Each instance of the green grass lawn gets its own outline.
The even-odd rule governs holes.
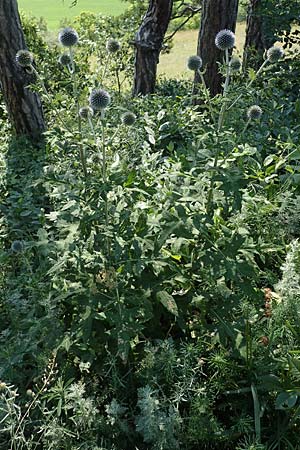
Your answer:
[[[160,56],[160,62],[158,66],[158,75],[165,75],[167,78],[172,77],[177,77],[192,78],[192,74],[186,67],[186,63],[189,56],[196,54],[197,46],[198,30],[185,30],[177,33],[174,38],[174,46],[169,54],[164,54]],[[245,22],[237,23],[236,33],[236,42],[237,52],[242,52],[245,36]]]
[[[122,13],[126,7],[126,3],[120,0],[78,0],[78,6],[70,8],[72,1],[68,0],[63,1],[61,0],[18,0],[19,9],[38,17],[44,17],[47,22],[49,29],[56,30],[59,26],[60,21],[65,18],[71,18],[77,15],[82,11],[88,11],[110,15],[117,15]]]

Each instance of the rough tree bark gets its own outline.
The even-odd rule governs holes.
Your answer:
[[[264,16],[261,10],[262,4],[262,0],[249,0],[247,15],[246,36],[244,48],[243,61],[243,65],[244,69],[249,64],[253,67],[259,67],[263,61],[263,55],[266,49],[272,46],[276,40],[266,34],[265,30],[266,26]]]
[[[34,139],[39,139],[42,133],[45,129],[45,125],[41,103],[38,95],[26,87],[34,80],[33,76],[26,73],[24,69],[17,66],[15,59],[16,54],[19,49],[26,49],[24,36],[20,21],[17,2],[16,0],[0,0],[0,82],[4,98],[12,125],[17,135],[26,135]]]
[[[163,43],[164,36],[166,32],[171,16],[173,4],[173,0],[150,0],[148,9],[144,17],[141,25],[136,35],[134,44],[136,48],[135,61],[135,67],[133,95],[141,94],[144,95],[154,92],[156,80],[157,66],[159,60],[159,56]]]
[[[209,89],[212,96],[214,96],[222,91],[222,78],[218,68],[218,62],[222,62],[224,57],[224,52],[220,51],[215,45],[215,37],[218,32],[223,29],[228,29],[235,32],[238,7],[238,0],[203,0],[200,28],[198,39],[198,43],[197,54],[202,58],[205,71],[204,76],[206,84]],[[200,78],[197,73],[195,76],[195,83],[200,83]]]

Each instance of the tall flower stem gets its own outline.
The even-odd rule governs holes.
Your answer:
[[[223,101],[219,117],[218,124],[218,133],[220,132],[223,125],[226,107],[226,98],[227,96],[230,79],[230,75],[229,56],[229,52],[227,48],[225,51],[226,76],[223,93]]]
[[[265,67],[269,62],[269,61],[267,58],[260,67],[253,78],[245,87],[246,92],[252,85],[257,78]],[[243,93],[241,93],[227,108],[227,110],[230,110],[240,99],[243,95]]]
[[[43,79],[36,69],[31,64],[29,67],[32,72],[30,73],[34,73],[40,85],[41,86],[45,96],[49,102],[52,102],[51,96],[50,96],[49,92],[48,92]],[[70,132],[71,132],[71,128],[70,130],[65,124],[56,108],[55,107],[51,110],[53,110],[57,119],[63,126],[65,128]]]
[[[243,135],[247,129],[251,121],[251,118],[249,118],[246,123],[241,133],[241,136],[243,136]]]
[[[204,76],[200,69],[198,69],[197,72],[201,80],[204,90],[204,94],[206,98],[207,103],[210,113],[212,121],[214,124],[215,126],[216,124],[212,106],[211,101],[210,95],[205,81]]]
[[[216,130],[216,152],[213,164],[212,171],[212,177],[210,181],[210,184],[208,192],[207,201],[207,213],[212,214],[213,193],[214,183],[214,173],[217,169],[219,156],[220,155],[219,142],[220,131],[221,131],[224,121],[225,114],[226,108],[226,99],[228,91],[230,79],[229,51],[226,48],[225,53],[226,75],[224,86],[223,95],[223,100]]]
[[[107,187],[107,165],[106,152],[105,131],[105,124],[104,117],[105,111],[106,110],[102,109],[100,119],[101,123],[102,141],[101,139],[102,161],[102,173],[103,181],[105,189],[105,225],[107,231],[109,224],[108,208]],[[110,241],[108,237],[106,237],[107,256],[110,257]]]
[[[72,47],[70,47],[69,52],[71,62],[71,66],[68,66],[70,72],[73,89],[73,96],[75,100],[77,116],[78,130],[78,131],[81,137],[82,134],[82,128],[81,117],[79,113],[80,110],[79,99],[77,83],[76,75],[76,71],[74,59],[74,52]],[[80,141],[79,149],[80,153],[80,158],[84,175],[85,178],[87,178],[87,174],[86,157],[85,150]]]

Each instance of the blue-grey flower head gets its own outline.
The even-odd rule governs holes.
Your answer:
[[[242,64],[240,58],[236,57],[232,57],[229,64],[232,72],[237,72],[241,70]]]
[[[135,123],[136,119],[136,118],[135,114],[129,111],[126,111],[121,117],[121,121],[123,125],[127,126],[131,126]]]
[[[95,110],[102,110],[108,107],[111,101],[111,98],[108,92],[102,89],[96,89],[91,92],[89,99],[89,103],[91,107]]]
[[[274,47],[269,48],[267,52],[267,58],[269,62],[274,63],[283,58],[284,54],[284,50],[280,47],[272,46]]]
[[[19,253],[23,251],[24,247],[23,242],[19,240],[16,240],[12,242],[11,246],[11,250],[15,253]]]
[[[191,71],[196,71],[200,69],[201,69],[202,65],[202,60],[200,56],[196,55],[192,56],[191,55],[188,59],[187,64],[188,69],[193,70]]]
[[[68,66],[71,65],[71,57],[66,53],[64,54],[62,54],[59,58],[59,63],[64,66]]]
[[[219,31],[216,36],[215,39],[215,44],[219,49],[224,51],[225,50],[231,49],[234,47],[235,43],[235,36],[233,32],[232,31],[227,29],[222,29],[224,30]]]
[[[71,47],[77,44],[79,39],[78,34],[73,28],[69,27],[67,27],[60,31],[58,37],[59,42],[65,47]]]
[[[247,111],[247,117],[251,120],[256,120],[260,119],[260,118],[262,114],[262,110],[258,105],[254,105],[250,107],[249,107]]]
[[[115,53],[119,50],[121,46],[119,41],[111,38],[111,39],[108,40],[106,44],[106,50],[110,53]]]
[[[16,61],[19,66],[24,67],[30,67],[33,63],[33,55],[27,50],[19,50],[16,55]]]
[[[93,116],[94,114],[94,113],[93,109],[89,106],[83,106],[85,107],[81,107],[79,111],[79,116],[83,119],[88,119],[88,118]]]

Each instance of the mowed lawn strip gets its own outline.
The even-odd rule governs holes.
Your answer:
[[[18,0],[18,3],[20,10],[39,18],[40,17],[44,17],[50,30],[57,30],[61,21],[66,18],[69,19],[78,15],[83,11],[88,11],[96,13],[101,13],[107,15],[118,15],[124,12],[127,6],[126,2],[119,0],[78,0],[78,4],[74,7],[70,7],[72,0],[65,0],[63,3],[62,0]]]

